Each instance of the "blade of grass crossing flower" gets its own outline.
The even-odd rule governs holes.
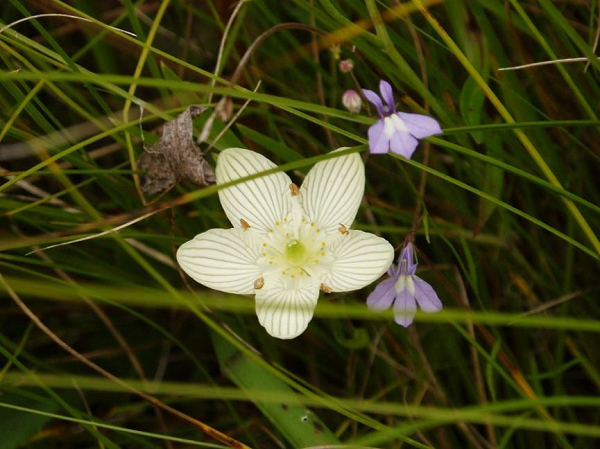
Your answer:
[[[80,282],[77,288],[49,279],[38,271],[28,270],[29,274],[38,273],[35,284],[22,277],[5,277],[16,293],[43,300],[60,302],[81,301],[79,295],[84,294],[100,302],[109,304],[153,309],[160,308],[186,309],[186,304],[190,303],[197,307],[201,304],[219,311],[243,314],[255,314],[254,305],[246,299],[231,295],[219,295],[193,294],[182,291],[177,291],[182,302],[174,303],[171,297],[166,297],[160,288],[124,287],[109,287],[104,285]],[[462,323],[469,322],[497,326],[505,326],[516,328],[548,329],[595,333],[600,332],[600,321],[576,316],[549,316],[527,315],[516,313],[485,311],[468,311],[457,309],[446,308],[435,314],[416,314],[417,321],[436,323],[446,323],[450,321]],[[315,316],[325,318],[334,318],[342,315],[351,318],[367,320],[388,320],[391,314],[370,311],[361,304],[329,304],[322,302],[316,307]]]
[[[599,256],[578,242],[566,235],[524,212],[509,205],[464,183],[421,164],[403,158],[402,160],[412,165],[414,165],[481,196],[488,199],[542,227],[581,249],[596,258],[600,258]],[[89,143],[90,139],[87,139],[87,140],[64,151],[40,163],[10,180],[0,187],[1,191],[39,169],[45,167],[48,163],[82,147]],[[313,161],[316,161],[330,157],[328,155],[321,156],[291,163],[279,167],[250,177],[263,176],[276,171],[289,170],[308,165]],[[187,193],[177,204],[182,204],[211,194],[224,186],[214,186]],[[91,139],[92,142],[111,133],[109,131],[98,135]],[[360,150],[360,146],[338,153],[343,154]],[[116,127],[113,131],[131,126],[131,123]],[[243,178],[235,182],[240,182],[247,179]]]
[[[515,121],[510,113],[466,57],[439,23],[425,8],[421,0],[414,0],[424,16],[444,41],[466,70],[475,80],[506,122],[514,123]],[[519,129],[515,129],[515,134],[529,153],[540,169],[549,181],[556,186],[562,188],[562,185],[556,176],[547,164],[544,159],[524,132]],[[567,208],[573,216],[585,235],[590,241],[598,256],[600,256],[600,242],[588,223],[575,204],[570,200],[563,198]]]

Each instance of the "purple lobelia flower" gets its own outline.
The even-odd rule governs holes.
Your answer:
[[[367,298],[367,304],[370,309],[378,311],[385,311],[394,305],[395,322],[407,328],[412,322],[418,305],[425,312],[431,313],[441,311],[442,304],[433,288],[426,282],[415,275],[416,269],[418,264],[413,261],[413,245],[409,242],[402,250],[398,260],[398,267],[391,266],[387,272],[391,277],[381,282]]]
[[[368,132],[370,153],[375,154],[387,153],[389,150],[410,159],[418,144],[418,140],[442,132],[439,123],[433,118],[423,115],[396,111],[391,84],[384,80],[380,80],[380,87],[381,97],[371,90],[363,89],[363,95],[376,107],[381,119],[369,128]],[[382,97],[386,104],[382,103]]]

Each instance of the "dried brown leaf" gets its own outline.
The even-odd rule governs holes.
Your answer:
[[[138,160],[138,169],[146,171],[142,188],[145,193],[154,194],[159,193],[173,186],[178,182],[189,181],[198,186],[207,186],[215,183],[215,176],[211,167],[204,157],[200,149],[194,140],[193,133],[192,120],[203,112],[204,108],[192,105],[174,119],[164,124],[162,136],[159,141],[145,151]]]

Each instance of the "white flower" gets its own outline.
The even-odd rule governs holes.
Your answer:
[[[392,246],[385,240],[369,233],[349,229],[355,217],[363,195],[365,183],[364,165],[359,155],[355,153],[319,162],[311,169],[299,189],[284,172],[280,172],[258,178],[219,190],[220,202],[234,229],[213,229],[200,234],[180,247],[177,253],[177,260],[185,272],[202,285],[220,291],[237,294],[255,294],[256,310],[260,324],[274,337],[285,339],[295,338],[303,332],[312,318],[320,290],[327,292],[345,292],[362,288],[379,278],[391,264],[394,252]],[[217,183],[221,184],[277,167],[272,162],[256,152],[238,148],[230,148],[220,153],[217,160],[216,175]]]

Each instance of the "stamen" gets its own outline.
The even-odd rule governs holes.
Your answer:
[[[299,188],[296,184],[292,183],[291,183],[289,187],[292,196],[298,196],[299,194]]]
[[[321,291],[322,291],[327,294],[332,292],[332,289],[330,287],[323,283],[321,283],[320,286]]]
[[[259,289],[263,288],[264,284],[264,279],[265,278],[261,277],[257,279],[256,279],[254,283],[254,288],[258,290]]]
[[[250,229],[250,225],[249,224],[245,219],[241,218],[240,219],[240,223],[242,228],[246,231],[246,230]]]

